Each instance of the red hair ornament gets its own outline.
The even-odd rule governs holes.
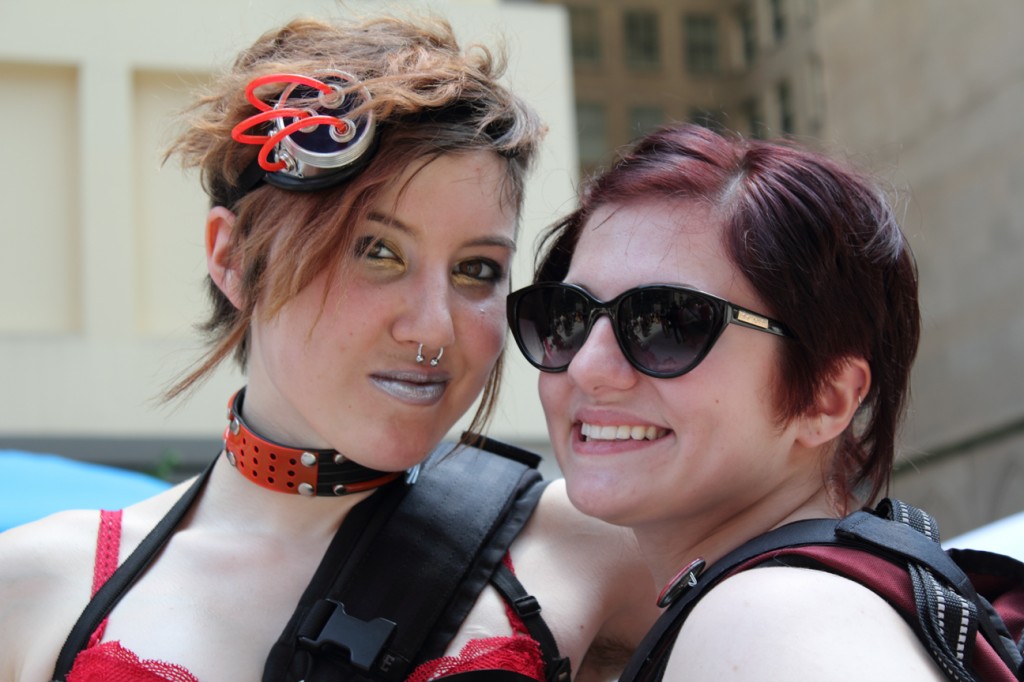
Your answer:
[[[351,113],[371,100],[369,92],[352,74],[338,70],[315,71],[313,77],[294,74],[271,74],[254,78],[246,88],[246,98],[259,112],[239,122],[231,131],[232,138],[239,143],[261,145],[257,158],[242,174],[236,194],[228,204],[232,205],[240,198],[264,181],[279,188],[296,191],[313,191],[335,185],[351,177],[365,166],[372,156],[375,139],[375,120],[372,111],[366,111],[353,117]],[[262,100],[256,92],[259,87],[287,83],[273,106]]]

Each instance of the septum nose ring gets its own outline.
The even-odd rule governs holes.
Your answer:
[[[429,361],[430,366],[435,367],[439,364],[444,352],[444,347],[442,346],[439,350],[438,354]],[[416,361],[418,364],[422,364],[425,359],[422,352],[424,344],[420,343],[417,350]]]

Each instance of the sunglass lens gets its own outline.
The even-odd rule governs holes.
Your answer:
[[[518,333],[526,354],[533,363],[547,369],[565,369],[585,342],[587,317],[589,306],[587,300],[577,292],[559,287],[542,287],[530,291],[520,298],[516,309]]]
[[[719,324],[713,301],[689,293],[670,289],[651,288],[638,290],[623,299],[618,310],[619,334],[635,364],[656,375],[677,375],[687,371],[705,354],[707,344]]]

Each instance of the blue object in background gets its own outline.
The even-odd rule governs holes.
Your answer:
[[[0,450],[0,515],[0,532],[17,525],[33,521],[58,511],[73,509],[119,509],[166,490],[172,484],[148,475],[115,467],[79,461],[56,455],[10,450]]]
[[[1024,561],[1024,511],[1022,511],[960,535],[942,543],[944,547],[966,548],[982,550],[1006,554],[1018,559]]]

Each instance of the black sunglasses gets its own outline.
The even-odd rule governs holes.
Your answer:
[[[607,303],[598,300],[580,286],[551,282],[531,285],[511,293],[507,299],[508,320],[515,341],[528,361],[543,372],[564,372],[584,344],[597,318],[604,314],[610,317],[618,345],[631,365],[648,376],[659,378],[674,378],[689,372],[703,360],[729,323],[785,337],[788,335],[781,323],[712,295],[685,287],[670,285],[651,285],[628,289]]]

